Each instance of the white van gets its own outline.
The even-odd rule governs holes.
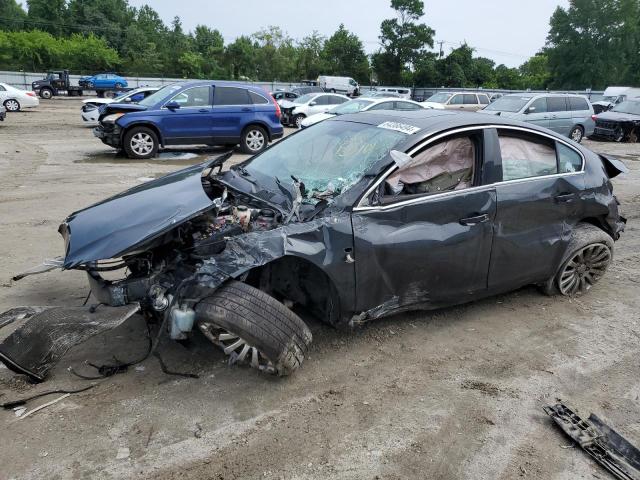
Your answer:
[[[412,93],[411,88],[399,87],[377,87],[375,92],[383,92],[397,94],[399,98],[411,99]]]
[[[325,92],[338,93],[344,93],[350,96],[358,96],[360,88],[358,84],[354,79],[349,77],[327,76],[319,76],[317,81],[319,87],[323,88]]]

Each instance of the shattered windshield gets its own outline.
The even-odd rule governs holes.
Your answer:
[[[484,110],[489,111],[519,112],[531,99],[531,97],[505,96],[484,107]]]
[[[621,103],[612,109],[612,111],[622,113],[632,114],[636,115],[640,115],[640,102],[636,101],[626,101]]]
[[[327,121],[300,131],[286,140],[276,144],[249,162],[245,167],[248,172],[270,177],[290,184],[292,176],[300,180],[305,186],[304,199],[311,203],[314,199],[332,197],[341,193],[355,184],[369,168],[384,157],[405,138],[406,134],[394,129],[359,123],[336,121]]]

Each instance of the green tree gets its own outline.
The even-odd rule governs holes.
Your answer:
[[[25,26],[25,21],[27,18],[27,14],[15,0],[0,0],[0,30],[16,31],[23,30]]]
[[[391,0],[391,7],[397,12],[397,18],[384,20],[381,25],[381,33],[379,37],[382,47],[378,53],[374,54],[372,60],[374,69],[380,82],[386,84],[405,84],[411,82],[411,75],[416,65],[429,48],[433,48],[433,38],[435,31],[423,23],[419,23],[420,18],[424,15],[424,3],[420,0]]]
[[[104,38],[109,46],[118,50],[122,50],[124,43],[124,34],[128,26],[132,24],[135,18],[135,9],[129,6],[128,0],[69,0],[66,15],[66,24],[73,28],[67,29],[67,34],[80,33],[87,35],[93,33]]]
[[[369,79],[369,63],[361,41],[357,36],[345,28],[344,24],[340,24],[338,29],[325,43],[321,55],[323,65],[326,74],[344,76],[350,76],[360,83],[366,83]]]
[[[568,10],[558,6],[551,18],[546,52],[552,79],[551,86],[555,88],[579,88],[590,87],[600,89],[617,82],[623,77],[629,49],[624,50],[622,37],[629,22],[638,24],[637,11],[632,18],[624,18],[625,12],[621,7],[629,4],[618,0],[571,0]]]
[[[255,54],[256,47],[248,36],[240,36],[233,42],[227,46],[225,53],[225,61],[232,79],[243,79],[241,78],[257,79],[255,67]]]
[[[312,34],[305,37],[298,43],[295,65],[296,71],[298,71],[302,79],[315,79],[326,70],[322,56],[324,46],[326,39],[315,30]]]
[[[522,85],[525,88],[529,88],[533,90],[542,90],[547,89],[551,80],[551,76],[549,71],[548,58],[546,54],[542,53],[538,53],[519,67]]]
[[[29,28],[42,30],[57,36],[68,33],[65,29],[64,23],[67,13],[67,9],[66,0],[27,0],[28,12],[26,21]]]
[[[502,64],[496,67],[495,71],[497,87],[503,89],[515,90],[522,88],[520,74],[519,70],[515,68],[510,68]]]

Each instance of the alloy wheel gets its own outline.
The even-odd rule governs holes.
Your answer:
[[[558,286],[561,293],[568,296],[578,295],[586,293],[604,274],[612,259],[611,249],[604,243],[590,244],[576,252],[570,260],[566,262],[563,269],[558,277]]]
[[[247,133],[246,138],[246,143],[249,149],[253,151],[260,151],[263,147],[265,143],[265,139],[264,135],[261,131],[257,130],[252,130]]]
[[[304,118],[302,115],[297,115],[295,119],[295,123],[297,128],[301,128],[302,120],[303,122]]]
[[[136,155],[142,156],[147,155],[153,151],[154,145],[154,141],[152,137],[148,134],[143,132],[138,132],[131,137],[130,144],[132,150]]]
[[[571,135],[571,139],[577,143],[580,143],[582,139],[583,135],[582,129],[578,127],[577,127],[572,130]]]
[[[237,364],[245,364],[264,372],[269,373],[275,373],[275,368],[272,362],[258,349],[239,336],[215,325],[210,323],[201,323],[200,328],[201,332],[213,343],[221,348],[225,354],[229,356],[229,365]]]
[[[11,99],[6,101],[5,104],[7,111],[14,112],[19,111],[20,107],[19,103],[15,100]]]

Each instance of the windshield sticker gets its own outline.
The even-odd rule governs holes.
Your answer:
[[[388,121],[378,125],[379,128],[381,128],[398,131],[409,135],[413,134],[419,131],[421,128],[410,125],[396,122]]]

